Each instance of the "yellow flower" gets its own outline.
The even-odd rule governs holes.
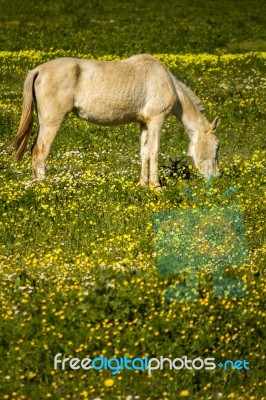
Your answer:
[[[104,385],[107,387],[112,387],[114,384],[114,380],[110,378],[111,379],[107,379],[104,381]]]
[[[36,373],[31,371],[28,372],[28,377],[31,379],[35,377],[36,375]]]
[[[182,390],[179,395],[181,397],[188,397],[189,395],[189,391],[187,390]]]

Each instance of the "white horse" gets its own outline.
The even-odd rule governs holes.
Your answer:
[[[218,123],[218,117],[210,124],[201,112],[203,109],[197,96],[186,86],[177,80],[163,64],[150,55],[143,54],[134,56],[122,61],[102,61],[68,58],[60,58],[45,63],[30,71],[24,83],[23,98],[23,109],[18,132],[8,146],[16,148],[15,159],[20,162],[25,151],[33,123],[33,104],[37,110],[39,132],[32,149],[32,160],[33,178],[37,180],[45,179],[45,163],[52,144],[66,116],[72,111],[80,117],[90,122],[101,125],[114,125],[135,122],[140,123],[141,137],[141,171],[140,182],[142,186],[160,188],[158,176],[158,160],[161,131],[165,120],[170,114],[174,114],[182,123],[190,138],[189,155],[193,158],[195,165],[201,173],[207,177],[218,174],[218,155],[219,141],[215,134]]]

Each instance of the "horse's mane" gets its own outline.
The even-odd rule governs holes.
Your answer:
[[[175,81],[181,91],[187,95],[194,104],[199,110],[199,111],[203,111],[204,110],[204,106],[202,104],[200,100],[194,92],[188,87],[183,83],[179,81],[175,76]]]

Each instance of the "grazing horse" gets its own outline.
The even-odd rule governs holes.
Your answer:
[[[18,132],[8,146],[16,148],[15,159],[20,162],[25,151],[33,123],[33,104],[36,108],[39,127],[39,132],[32,149],[32,162],[33,178],[37,180],[45,179],[45,163],[52,144],[66,116],[72,111],[80,117],[92,123],[108,126],[136,122],[140,123],[141,137],[141,172],[140,181],[141,185],[147,187],[160,188],[158,176],[158,160],[161,131],[165,120],[170,114],[175,115],[182,123],[190,138],[189,153],[200,173],[206,177],[218,174],[218,153],[219,141],[215,134],[218,123],[218,118],[214,119],[213,123],[209,123],[202,113],[202,107],[198,98],[188,87],[176,79],[166,67],[151,55],[144,54],[134,56],[122,61],[103,61],[69,58],[60,58],[45,63],[29,72],[24,84],[23,97],[23,109]]]

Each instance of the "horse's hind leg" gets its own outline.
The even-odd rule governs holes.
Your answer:
[[[150,168],[149,185],[157,190],[161,188],[159,181],[158,174],[158,165],[159,153],[160,141],[161,131],[164,121],[164,116],[159,116],[154,118],[149,122],[148,127],[149,137],[148,139]]]
[[[146,187],[150,186],[149,185],[148,169],[149,161],[149,157],[148,136],[148,130],[146,125],[141,123],[140,127],[141,133],[141,147],[140,151],[141,163],[141,171],[140,182],[141,186]]]
[[[63,121],[63,118],[56,121],[52,123],[50,122],[45,124],[41,123],[40,125],[39,132],[38,136],[32,148],[32,165],[33,179],[38,180],[43,180],[45,177],[45,166],[46,160],[48,156],[53,142]]]

